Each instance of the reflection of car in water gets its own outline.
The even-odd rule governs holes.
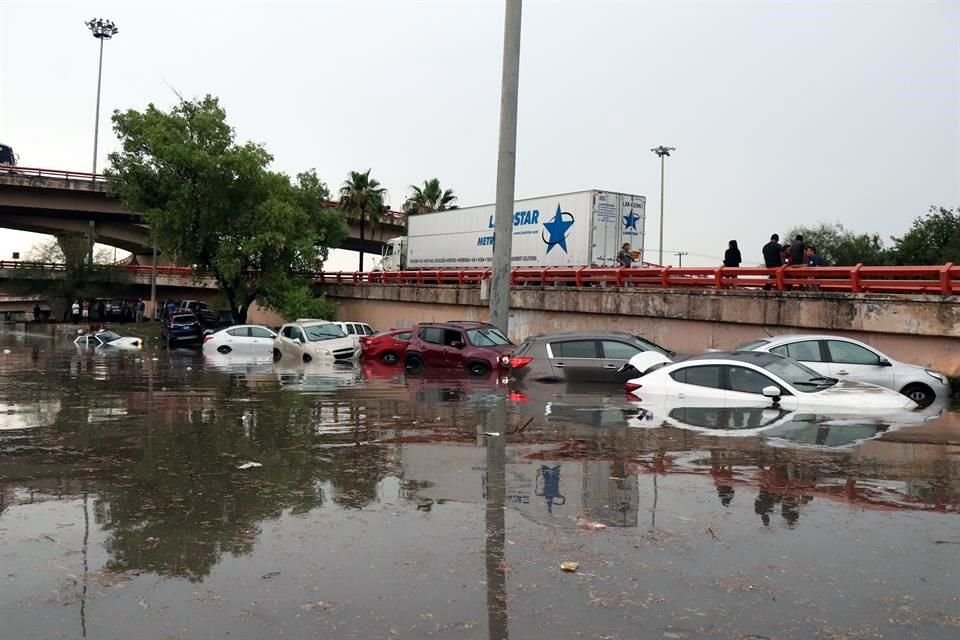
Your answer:
[[[629,419],[642,417],[645,410],[618,389],[612,393],[610,385],[560,383],[544,384],[523,382],[512,379],[508,399],[513,410],[530,417],[538,424],[543,423],[560,422],[592,426],[621,427],[626,425]]]
[[[282,388],[294,389],[300,391],[332,391],[343,387],[359,385],[363,380],[362,373],[357,367],[350,363],[314,362],[307,363],[291,359],[283,359],[275,364],[274,373]]]
[[[418,375],[407,373],[406,382],[411,398],[417,403],[462,403],[466,405],[485,405],[495,403],[506,383],[505,377],[491,373],[481,379],[466,372],[438,371],[427,370]]]
[[[141,338],[137,337],[121,336],[114,332],[105,330],[79,335],[74,341],[75,344],[82,347],[90,347],[99,348],[103,347],[119,349],[138,349],[143,346],[143,342]]]

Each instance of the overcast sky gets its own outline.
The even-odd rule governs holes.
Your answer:
[[[759,249],[771,232],[820,221],[840,222],[855,231],[900,234],[931,205],[960,206],[960,2],[525,2],[521,54],[517,180],[517,198],[599,187],[648,196],[647,258],[657,250],[660,163],[648,149],[661,144],[678,147],[667,163],[665,249],[691,252],[684,264],[717,264],[729,238],[739,240],[747,264],[761,260]],[[98,45],[82,23],[93,16],[114,19],[121,32],[105,46],[100,167],[116,144],[108,120],[112,110],[173,105],[175,90],[187,96],[218,95],[240,139],[263,142],[275,158],[275,168],[292,173],[313,167],[334,191],[350,170],[369,168],[389,190],[392,207],[400,208],[411,184],[433,176],[458,193],[462,206],[494,201],[503,21],[503,2],[97,2],[0,2],[0,140],[15,147],[22,165],[89,170],[91,163]],[[0,258],[26,248],[38,237],[0,229]]]

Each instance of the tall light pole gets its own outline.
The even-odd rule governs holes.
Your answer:
[[[510,296],[510,278],[513,228],[513,216],[516,158],[517,117],[522,0],[506,0],[502,71],[498,162],[496,192],[494,245],[493,252],[489,307],[491,323],[508,335]]]
[[[661,145],[650,150],[661,158],[661,175],[660,198],[659,244],[659,255],[658,262],[661,267],[664,265],[663,258],[664,219],[664,179],[665,157],[670,156],[672,151],[676,151],[674,147],[666,147]]]
[[[85,22],[86,26],[90,29],[92,35],[100,41],[96,106],[96,111],[93,156],[92,169],[92,173],[96,175],[97,165],[97,158],[100,105],[103,51],[103,46],[104,40],[108,40],[118,33],[118,29],[112,21],[99,18]]]

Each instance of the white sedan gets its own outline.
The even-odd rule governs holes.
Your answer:
[[[257,325],[236,325],[205,336],[203,341],[202,350],[206,356],[214,353],[227,354],[233,353],[249,355],[259,355],[270,358],[276,333],[265,327]]]
[[[785,356],[766,352],[741,351],[709,353],[674,363],[658,352],[643,352],[634,356],[626,367],[633,367],[641,375],[626,382],[626,391],[645,401],[672,398],[684,400],[689,406],[770,406],[787,410],[804,410],[826,409],[867,414],[918,408],[917,402],[896,392],[876,385],[848,380],[841,381],[821,374]]]
[[[938,399],[947,399],[952,392],[946,375],[932,369],[897,361],[861,342],[849,338],[826,335],[782,335],[753,341],[740,346],[736,349],[775,353],[789,357],[800,362],[824,376],[870,383],[897,391],[911,398],[921,406],[928,406]]]
[[[138,337],[121,336],[111,331],[104,330],[91,333],[81,334],[75,339],[74,343],[79,346],[92,347],[99,348],[104,347],[120,349],[140,349],[143,345],[142,339]]]

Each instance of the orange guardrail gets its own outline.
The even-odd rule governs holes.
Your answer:
[[[769,269],[761,267],[653,267],[631,268],[570,267],[516,268],[511,271],[511,285],[519,286],[625,287],[671,289],[758,290],[816,292],[921,294],[948,296],[960,293],[960,266],[949,263],[944,265],[922,266],[892,266],[814,267],[800,266]],[[491,276],[490,269],[463,269],[459,270],[416,270],[385,272],[329,272],[318,274],[315,279],[319,283],[362,283],[392,285],[427,284],[479,285],[480,281]]]
[[[0,165],[0,175],[6,174],[36,177],[58,178],[68,180],[80,180],[100,182],[106,182],[107,178],[102,174],[97,174],[88,172],[28,167],[17,165]]]

